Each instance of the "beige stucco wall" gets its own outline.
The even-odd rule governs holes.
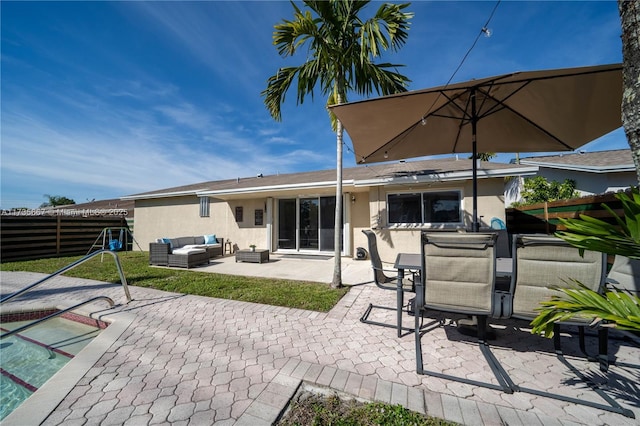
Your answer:
[[[236,249],[248,248],[250,244],[274,250],[277,239],[276,226],[268,227],[268,210],[276,214],[275,204],[279,195],[271,193],[269,197],[262,197],[225,200],[210,199],[210,216],[205,218],[199,217],[199,199],[195,196],[167,198],[155,200],[136,200],[134,235],[143,250],[148,250],[148,244],[158,238],[209,234],[213,233],[231,242]],[[383,261],[394,262],[397,252],[419,252],[421,227],[386,226],[386,201],[388,193],[454,189],[462,191],[465,222],[462,228],[470,228],[472,212],[472,185],[470,180],[443,184],[400,185],[385,187],[355,188],[345,197],[348,231],[346,236],[348,256],[355,256],[357,247],[368,248],[362,229],[375,229],[378,236],[378,247]],[[505,220],[503,197],[504,182],[502,178],[478,180],[478,210],[482,226],[489,226],[492,216]],[[255,226],[255,213],[257,209],[263,210],[263,225]],[[235,207],[243,207],[243,222],[235,222]],[[282,197],[292,197],[292,193],[285,193]]]
[[[393,263],[398,252],[420,252],[420,236],[423,229],[430,229],[419,226],[388,226],[386,204],[387,194],[402,192],[420,192],[434,190],[461,190],[465,223],[459,228],[466,229],[471,229],[473,202],[472,181],[462,181],[443,184],[389,186],[385,187],[372,187],[369,192],[368,209],[356,209],[358,216],[353,218],[352,238],[355,255],[355,248],[360,247],[367,249],[367,241],[365,236],[362,232],[363,229],[374,229],[377,236],[378,251],[383,261]],[[481,227],[488,227],[492,218],[497,217],[505,221],[504,195],[504,179],[499,177],[494,179],[482,179],[478,181],[478,214]],[[458,227],[452,226],[452,230]],[[362,217],[366,214],[367,218]]]
[[[170,238],[184,236],[215,234],[226,241],[230,241],[239,248],[248,248],[250,244],[255,244],[259,247],[265,247],[267,240],[267,215],[265,209],[267,198],[222,201],[222,200],[210,199],[210,217],[199,217],[199,197],[193,196],[149,200],[136,200],[135,205],[135,217],[134,236],[144,251],[148,249],[148,244],[159,238],[166,237]],[[254,225],[256,209],[263,209],[263,226]],[[235,222],[235,209],[238,205],[243,208],[243,222]]]

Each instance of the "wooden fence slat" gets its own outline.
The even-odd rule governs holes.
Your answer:
[[[559,218],[579,218],[581,214],[603,220],[609,223],[616,223],[615,219],[610,212],[602,207],[603,202],[619,217],[624,218],[624,213],[621,202],[616,197],[613,192],[601,195],[589,196],[575,199],[541,203],[513,208],[508,208],[505,212],[507,228],[510,234],[521,233],[544,233],[551,234],[557,231],[567,229],[560,223]]]
[[[0,262],[42,258],[63,255],[83,255],[87,253],[104,228],[110,228],[127,226],[127,221],[121,217],[65,217],[19,216],[3,215],[0,219]]]

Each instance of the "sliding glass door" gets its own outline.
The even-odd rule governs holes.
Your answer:
[[[319,250],[319,229],[320,227],[318,219],[319,215],[319,200],[316,198],[299,199],[299,246],[300,250]]]
[[[329,252],[334,250],[334,243],[335,197],[307,197],[292,199],[278,199],[278,249],[305,251],[322,251]]]
[[[278,205],[278,249],[296,249],[296,214],[297,204],[295,199],[280,199]]]

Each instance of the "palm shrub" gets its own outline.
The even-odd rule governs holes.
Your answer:
[[[577,317],[595,318],[594,323],[623,330],[640,331],[640,297],[616,290],[609,290],[602,294],[591,290],[577,282],[574,288],[566,288],[558,289],[561,293],[547,301],[541,302],[540,314],[532,321],[532,332],[552,338],[554,323]],[[640,259],[640,192],[637,186],[626,193],[619,193],[615,196],[621,201],[624,213],[624,220],[616,215],[610,207],[605,204],[601,205],[616,219],[616,224],[612,225],[602,220],[583,215],[578,219],[560,219],[561,223],[566,226],[567,231],[559,231],[554,234],[583,251],[588,250],[600,251],[612,255],[621,255],[634,259]]]

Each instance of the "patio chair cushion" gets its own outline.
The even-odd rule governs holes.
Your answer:
[[[557,237],[545,235],[521,235],[516,237],[516,245],[514,249],[516,258],[514,275],[516,282],[512,284],[514,297],[513,304],[513,316],[519,318],[530,319],[534,318],[539,314],[540,302],[560,293],[554,287],[563,288],[576,286],[575,279],[592,290],[599,291],[603,283],[606,260],[602,253],[593,251],[585,250],[582,257],[579,250]]]
[[[640,296],[640,260],[636,259],[631,259],[620,255],[616,255],[612,266],[607,276],[606,280],[608,288],[613,288],[631,293]]]
[[[467,233],[424,233],[424,255],[425,269],[424,273],[425,291],[424,298],[426,307],[451,312],[462,312],[472,314],[489,314],[492,310],[493,298],[492,294],[495,283],[495,254],[494,247],[496,238],[495,234]]]
[[[186,247],[181,247],[183,248],[176,249],[172,251],[172,254],[179,254],[186,255],[191,254],[202,253],[206,252],[206,249],[202,248]]]

